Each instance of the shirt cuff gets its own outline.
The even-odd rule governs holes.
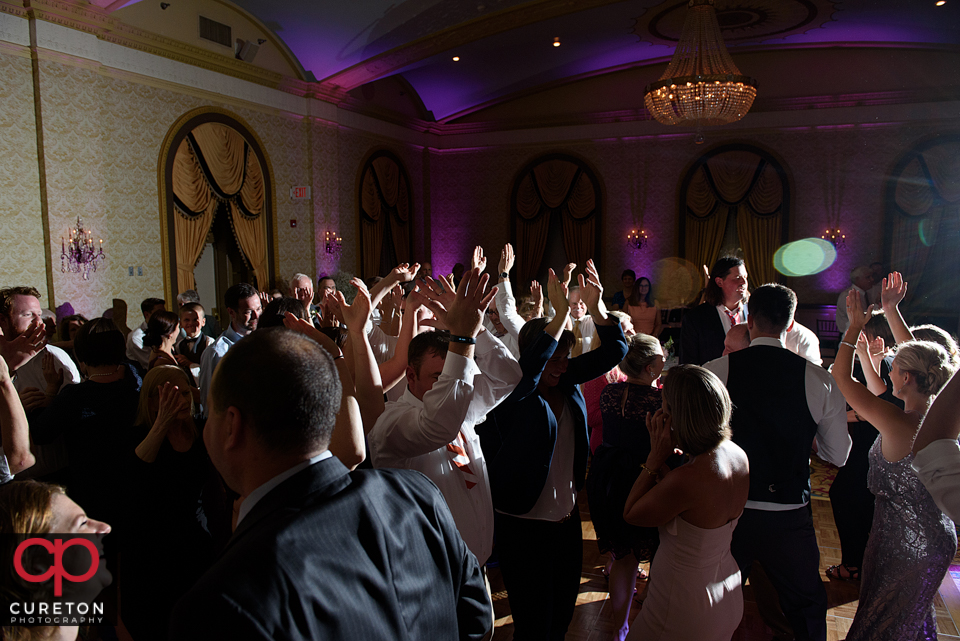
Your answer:
[[[444,366],[442,370],[442,375],[446,375],[462,381],[471,382],[475,366],[473,360],[452,352],[447,352],[444,361]],[[480,341],[478,339],[478,346]]]

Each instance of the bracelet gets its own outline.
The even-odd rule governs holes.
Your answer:
[[[845,345],[850,347],[856,350],[856,345],[852,344],[849,342],[841,340],[840,343],[840,345]]]
[[[464,344],[475,345],[476,343],[476,338],[467,336],[459,336],[450,334],[449,338],[451,342]]]
[[[656,480],[658,480],[660,475],[658,471],[654,471],[649,468],[644,464],[641,464],[641,466],[642,470],[647,472],[649,474]]]

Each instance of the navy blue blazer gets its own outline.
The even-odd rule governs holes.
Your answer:
[[[549,405],[537,392],[541,374],[548,360],[553,356],[558,342],[543,332],[522,353],[519,361],[523,372],[523,378],[508,398],[495,409],[477,429],[486,460],[494,507],[508,514],[526,514],[536,503],[546,482],[557,438],[558,420]],[[568,368],[557,383],[571,408],[575,427],[574,479],[578,490],[583,488],[589,444],[585,402],[578,385],[594,379],[606,373],[622,361],[627,351],[626,339],[619,325],[597,325],[596,330],[601,343],[598,348],[570,360]]]
[[[481,640],[492,627],[490,603],[476,557],[465,547],[441,492],[423,474],[406,470],[357,470],[351,473],[334,456],[314,464],[286,480],[264,496],[242,520],[219,560],[175,606],[168,639],[180,641],[207,641],[211,639],[297,641],[324,639],[352,639],[368,641]]]

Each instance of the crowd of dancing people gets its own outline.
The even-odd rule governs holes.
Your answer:
[[[499,566],[517,640],[563,640],[575,615],[584,555],[579,495],[586,494],[609,589],[615,639],[729,640],[743,620],[743,584],[750,578],[763,619],[784,638],[826,640],[827,600],[811,506],[810,453],[839,468],[830,494],[843,560],[826,571],[829,580],[859,582],[860,600],[847,639],[936,639],[934,598],[958,546],[954,521],[960,512],[960,354],[951,334],[933,325],[908,326],[900,309],[908,289],[900,274],[854,270],[837,319],[843,332],[828,370],[815,334],[796,321],[797,296],[782,284],[751,288],[744,261],[725,255],[706,273],[705,287],[683,315],[676,360],[665,350],[662,314],[649,279],[624,270],[621,291],[606,297],[594,261],[550,270],[545,283],[513,284],[514,249],[506,244],[493,271],[478,246],[468,268],[434,278],[430,264],[401,264],[381,278],[351,281],[349,297],[329,278],[294,274],[286,291],[263,292],[243,282],[225,291],[223,329],[190,289],[171,301],[151,297],[141,303],[143,323],[130,331],[120,319],[63,314],[58,323],[47,322],[38,291],[27,285],[0,290],[0,535],[3,639],[118,639],[490,639],[495,621],[486,567]],[[25,540],[50,533],[90,536],[103,556],[96,586],[119,602],[119,618],[87,626],[70,619],[11,618],[14,605],[52,596],[13,567]],[[637,580],[647,576],[643,603],[634,599]]]

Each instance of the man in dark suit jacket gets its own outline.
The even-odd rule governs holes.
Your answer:
[[[327,451],[342,390],[331,357],[313,340],[281,328],[258,331],[238,342],[219,363],[210,390],[211,413],[203,434],[207,451],[226,483],[243,497],[235,531],[220,559],[177,604],[171,622],[169,639],[295,640],[320,639],[394,640],[481,639],[490,631],[490,604],[476,558],[466,549],[440,491],[417,471],[350,471]]]
[[[746,321],[746,306],[748,278],[743,261],[736,257],[724,256],[717,261],[710,273],[702,304],[686,312],[682,319],[679,359],[681,364],[691,364],[700,365],[722,356],[724,349],[724,340],[727,332],[733,326]]]

